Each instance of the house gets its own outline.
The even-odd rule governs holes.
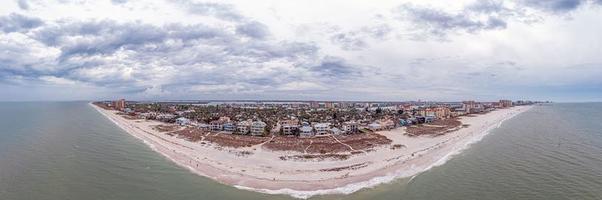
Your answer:
[[[355,121],[347,121],[349,122],[344,122],[342,127],[342,131],[345,133],[349,134],[353,133],[357,133],[359,130],[359,123]]]
[[[224,124],[231,122],[229,117],[221,117],[217,120],[211,121],[210,124],[212,130],[216,131],[220,131],[224,130]]]
[[[461,107],[459,108],[455,108],[453,112],[451,114],[452,117],[456,117],[465,115],[467,114],[467,110],[465,108]]]
[[[316,132],[316,135],[325,135],[329,133],[330,125],[330,123],[314,123],[313,126]]]
[[[251,123],[250,121],[241,121],[236,124],[237,131],[240,135],[241,134],[245,135],[249,133],[250,129]]]
[[[298,130],[299,126],[297,125],[290,125],[286,124],[281,126],[283,135],[295,135]]]
[[[425,117],[423,116],[417,116],[415,117],[416,119],[415,124],[421,124],[426,122]]]
[[[299,128],[300,134],[299,132],[300,136],[301,137],[310,137],[314,136],[313,128],[310,126],[306,125]]]
[[[334,127],[333,126],[330,130],[331,133],[335,135],[339,135],[343,133],[339,128]]]
[[[214,120],[209,123],[209,124],[211,128],[211,130],[215,131],[219,131],[223,130],[223,122],[219,120]]]
[[[408,121],[407,121],[404,119],[399,119],[399,124],[400,126],[404,126],[408,125]]]
[[[167,113],[163,113],[156,116],[157,121],[158,120],[161,121],[168,121],[174,119],[176,116],[172,114]]]
[[[180,117],[176,119],[176,124],[177,124],[181,126],[187,125],[190,124],[190,120],[184,117]]]
[[[443,119],[451,117],[451,112],[450,108],[446,107],[435,107],[437,108],[433,108],[434,114],[435,117],[439,119]]]
[[[283,135],[292,135],[296,134],[299,128],[299,120],[293,119],[291,120],[283,120],[279,122],[282,132]]]
[[[205,131],[209,131],[210,129],[210,125],[202,123],[201,123],[199,124],[198,124],[197,128],[200,130]]]
[[[235,127],[234,123],[230,122],[227,122],[222,125],[224,126],[222,126],[224,131],[230,132],[230,133],[235,131],[236,129],[236,125]]]
[[[368,125],[368,129],[372,130],[373,131],[377,131],[382,130],[382,126],[378,123],[374,122]]]
[[[250,131],[251,135],[258,136],[262,136],[264,133],[266,125],[267,124],[261,121],[255,121],[251,123],[251,126]]]
[[[153,112],[146,112],[142,113],[139,113],[138,116],[143,119],[153,119],[157,117],[157,113]]]
[[[431,123],[435,121],[436,117],[434,116],[426,116],[425,118],[424,116],[425,122],[426,123]]]

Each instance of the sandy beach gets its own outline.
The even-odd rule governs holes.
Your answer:
[[[238,148],[222,147],[203,140],[194,142],[153,129],[156,125],[164,124],[158,121],[125,119],[115,111],[102,109],[94,105],[89,104],[128,133],[140,139],[154,150],[160,153],[174,162],[189,169],[195,173],[238,188],[273,194],[285,194],[300,198],[307,198],[314,195],[329,194],[346,194],[392,181],[398,178],[414,176],[446,161],[453,155],[460,152],[471,144],[481,139],[493,129],[500,126],[502,122],[528,110],[532,106],[520,106],[497,110],[484,114],[468,117],[461,117],[460,121],[467,126],[455,131],[438,136],[418,136],[412,137],[405,135],[405,128],[399,128],[388,131],[377,132],[393,141],[390,145],[380,146],[375,148],[371,151],[355,154],[346,159],[326,159],[318,161],[314,160],[293,159],[283,160],[282,156],[303,155],[299,152],[272,151],[262,147],[263,143],[248,147]],[[400,148],[391,148],[395,144],[403,146]]]

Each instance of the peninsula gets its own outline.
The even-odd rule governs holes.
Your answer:
[[[324,194],[347,194],[365,188],[392,181],[397,178],[414,176],[437,165],[443,164],[447,159],[481,138],[504,121],[530,109],[536,102],[502,100],[498,102],[481,102],[469,101],[450,103],[419,102],[381,103],[352,102],[136,102],[117,101],[96,102],[89,104],[128,133],[137,138],[167,158],[195,173],[238,188],[273,194],[285,194],[300,198]]]

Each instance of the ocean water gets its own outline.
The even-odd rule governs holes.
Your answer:
[[[236,189],[193,174],[186,169],[179,167],[117,127],[85,102],[29,102],[25,103],[0,103],[0,200],[38,199],[53,200],[80,199],[94,200],[171,199],[177,200],[190,199],[291,199],[287,196],[263,194]],[[412,178],[401,179],[348,195],[330,195],[313,197],[319,199],[499,199],[602,199],[602,103],[578,104],[554,104],[538,106],[507,121],[481,140],[440,166],[435,167]]]

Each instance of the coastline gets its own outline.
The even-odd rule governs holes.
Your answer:
[[[242,189],[272,194],[284,194],[299,198],[308,198],[315,195],[334,194],[349,194],[364,188],[368,188],[400,178],[415,176],[436,166],[442,165],[452,157],[487,135],[491,130],[500,126],[504,121],[530,109],[533,106],[515,107],[495,111],[475,117],[463,117],[460,121],[471,126],[440,136],[434,137],[425,136],[409,137],[403,135],[404,128],[378,132],[397,142],[401,142],[408,147],[395,150],[384,147],[376,148],[375,151],[354,156],[347,160],[337,161],[284,161],[277,159],[279,155],[292,154],[288,152],[274,152],[262,149],[260,145],[236,149],[220,148],[210,144],[204,144],[192,142],[153,130],[151,126],[163,123],[143,120],[127,120],[111,111],[102,109],[94,105],[89,104],[95,109],[129,134],[141,140],[154,150],[181,166],[187,168],[193,172],[202,176],[208,177],[216,181]],[[357,169],[337,171],[324,171],[324,167],[338,167],[351,166],[362,162],[367,166]],[[232,153],[240,150],[250,151],[254,153],[247,157],[239,157]]]

